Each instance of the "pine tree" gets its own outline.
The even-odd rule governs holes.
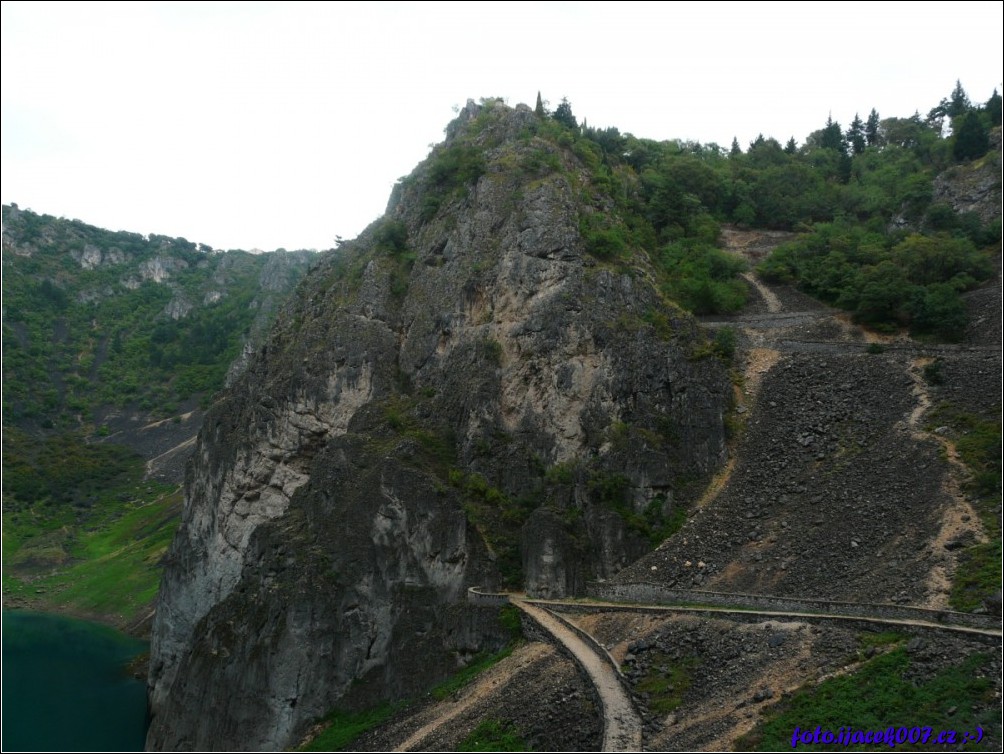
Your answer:
[[[842,153],[846,153],[846,143],[839,122],[833,121],[832,116],[828,116],[827,122],[825,128],[821,131],[820,145],[822,148],[833,149]]]
[[[865,150],[866,144],[865,125],[856,112],[854,118],[846,134],[846,137],[855,155],[861,154]]]
[[[734,158],[739,156],[743,153],[736,137],[734,137],[732,143],[729,154],[730,158]]]
[[[989,123],[991,127],[1002,125],[1002,99],[995,88],[992,95],[987,102],[984,109],[989,118]]]
[[[784,148],[784,151],[786,154],[793,155],[797,153],[797,144],[793,136],[789,138],[789,139]]]
[[[880,135],[879,131],[880,127],[880,122],[879,115],[873,107],[867,119],[865,127],[865,134],[868,146],[878,146]]]
[[[538,90],[535,108],[535,113],[537,117],[542,118],[546,117],[546,113],[540,91]]]
[[[972,106],[968,97],[959,80],[957,80],[956,85],[949,99],[947,110],[947,115],[953,120],[970,110]]]
[[[974,159],[983,156],[989,149],[989,136],[980,113],[973,109],[961,116],[955,136],[955,142],[953,146],[953,156],[958,160]]]

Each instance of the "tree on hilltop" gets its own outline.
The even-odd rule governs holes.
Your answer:
[[[826,125],[820,133],[819,147],[826,149],[832,149],[845,154],[847,150],[847,145],[840,124],[832,119],[832,116],[828,116]]]
[[[560,103],[554,112],[552,116],[554,120],[569,128],[576,130],[578,129],[577,119],[574,115],[570,104],[566,97],[563,97]]]
[[[872,108],[865,125],[865,134],[868,146],[878,146],[880,137],[880,120],[878,112]]]
[[[984,155],[989,149],[989,140],[988,131],[984,124],[981,113],[971,109],[961,117],[955,137],[955,142],[953,146],[953,156],[958,160],[975,159]]]
[[[948,105],[946,109],[947,115],[954,120],[956,118],[964,114],[972,108],[971,103],[959,80],[957,79],[956,85],[948,101]]]
[[[865,150],[866,144],[866,140],[865,125],[862,121],[857,113],[856,113],[846,134],[847,141],[855,155],[860,154]]]
[[[992,127],[1002,125],[1002,98],[995,87],[992,95],[988,100],[984,108],[989,120],[989,125]]]

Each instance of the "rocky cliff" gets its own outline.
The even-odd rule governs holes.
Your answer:
[[[329,255],[309,273],[246,368],[208,413],[188,468],[183,520],[167,559],[152,639],[150,749],[273,749],[293,745],[311,722],[332,708],[415,694],[503,635],[461,604],[469,585],[507,586],[546,596],[575,593],[587,578],[611,576],[664,536],[681,507],[725,457],[724,415],[731,391],[725,368],[691,318],[660,297],[644,250],[611,255],[595,228],[616,228],[620,220],[609,180],[602,181],[552,124],[546,128],[529,108],[492,101],[464,108],[428,159],[394,189],[385,217]]]
[[[956,213],[972,213],[983,222],[999,220],[1001,212],[1001,171],[1000,132],[998,128],[995,132],[996,138],[996,148],[978,160],[952,166],[937,175],[933,183],[933,200],[938,203],[946,204]]]

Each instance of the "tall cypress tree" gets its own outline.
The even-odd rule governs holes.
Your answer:
[[[538,90],[536,101],[535,110],[535,114],[540,118],[544,118],[546,114],[540,91]]]

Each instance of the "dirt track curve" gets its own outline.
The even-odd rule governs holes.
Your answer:
[[[546,609],[515,599],[512,603],[528,615],[570,651],[588,675],[600,698],[604,721],[602,750],[606,752],[631,751],[640,751],[642,740],[642,727],[640,718],[609,660],[600,656],[597,651]]]

